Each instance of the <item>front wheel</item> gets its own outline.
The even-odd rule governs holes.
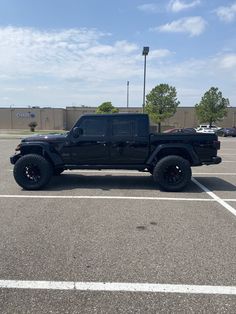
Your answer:
[[[48,183],[52,176],[52,167],[50,163],[43,157],[39,155],[35,154],[30,154],[21,157],[15,164],[13,173],[16,181],[21,187],[27,190],[37,190],[42,188]]]
[[[168,156],[161,159],[157,164],[154,169],[153,175],[154,181],[158,183],[161,188],[166,191],[174,192],[182,190],[188,184],[191,179],[192,174],[190,165],[189,161],[179,156],[174,155]]]

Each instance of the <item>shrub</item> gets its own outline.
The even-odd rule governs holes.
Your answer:
[[[38,125],[36,121],[33,121],[29,123],[28,126],[30,127],[30,131],[33,132],[35,131],[35,129],[37,126]]]

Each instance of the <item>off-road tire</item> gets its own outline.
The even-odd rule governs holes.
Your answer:
[[[48,183],[52,176],[53,171],[52,166],[45,158],[39,155],[35,154],[29,154],[21,157],[16,163],[14,167],[14,171],[13,172],[15,180],[23,189],[28,190],[38,190],[44,187]]]
[[[175,192],[180,191],[185,188],[191,179],[192,174],[190,165],[189,161],[179,156],[175,155],[170,155],[172,156],[167,156],[161,159],[156,165],[153,172],[153,178],[155,182],[157,182],[160,188],[166,191]]]

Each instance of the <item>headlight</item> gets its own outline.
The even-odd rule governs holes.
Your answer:
[[[15,151],[20,151],[21,147],[21,143],[20,145],[19,143],[15,149]]]

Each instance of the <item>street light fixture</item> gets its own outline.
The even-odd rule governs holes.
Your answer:
[[[143,47],[143,51],[142,54],[144,57],[144,78],[143,93],[143,101],[142,110],[144,114],[145,99],[145,95],[146,79],[146,56],[148,55],[149,51],[149,47]]]

